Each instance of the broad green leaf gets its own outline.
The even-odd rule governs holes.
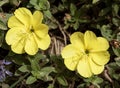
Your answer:
[[[9,0],[2,0],[4,1],[0,1],[0,7],[5,4],[9,2]]]
[[[112,88],[119,88],[120,86],[119,82],[118,81],[114,81],[113,85],[114,87]]]
[[[68,83],[64,76],[59,76],[58,75],[57,80],[60,84],[64,86],[68,86]]]
[[[59,4],[58,8],[56,8],[60,11],[64,11],[65,8],[63,4]]]
[[[79,85],[78,84],[77,88],[85,88],[86,83],[83,83]]]
[[[84,82],[95,84],[99,84],[103,82],[103,79],[97,76],[93,76],[91,77],[83,80],[86,81]]]
[[[39,62],[36,61],[32,59],[30,62],[31,62],[31,66],[32,70],[38,71],[39,69],[40,71],[40,67]]]
[[[108,13],[111,9],[112,8],[108,7],[103,9],[99,12],[99,16],[103,16],[107,14],[108,14]]]
[[[117,40],[120,41],[120,32],[118,32],[117,35]]]
[[[54,88],[54,84],[48,84],[50,85],[46,88]]]
[[[52,17],[52,15],[50,10],[45,10],[47,11],[44,11],[45,16],[49,18],[50,20]]]
[[[32,75],[38,79],[39,79],[46,81],[50,81],[54,79],[50,76],[49,76],[43,72],[41,71],[31,71]]]
[[[22,72],[30,72],[31,70],[31,69],[30,65],[25,65],[21,66],[18,70]]]
[[[35,5],[36,4],[38,0],[32,0],[28,1],[31,2],[29,3]]]
[[[35,82],[36,81],[38,80],[34,77],[33,76],[29,76],[26,81],[26,84],[31,84]]]
[[[117,15],[119,11],[120,8],[118,4],[112,4],[113,12],[113,14]]]
[[[92,83],[95,84],[99,84],[103,82],[103,79],[99,77],[95,76],[92,80]]]
[[[39,79],[46,80],[52,80],[52,77],[48,75],[52,72],[56,72],[54,67],[45,67],[40,70],[32,71],[30,72],[34,75],[33,76]]]
[[[119,80],[120,79],[120,75],[118,74],[113,74],[113,78],[116,78],[114,79]]]
[[[21,76],[22,72],[17,69],[14,74],[16,76]]]
[[[48,1],[46,0],[30,0],[30,4],[34,6],[35,9],[40,10],[48,10],[50,7],[50,5]]]
[[[0,29],[3,30],[7,30],[7,26],[0,20]]]
[[[115,60],[117,65],[120,66],[120,57],[117,57]]]
[[[48,10],[50,7],[50,5],[48,1],[46,0],[42,0],[39,2],[39,6],[41,10]]]
[[[20,6],[19,5],[21,1],[19,0],[9,0],[10,4],[12,4],[16,6]]]
[[[73,26],[73,27],[76,31],[79,27],[79,22],[77,20]]]
[[[42,54],[38,53],[36,55],[32,56],[28,56],[28,58],[31,64],[31,67],[32,69],[37,71],[40,70],[40,66],[39,63],[40,59],[44,59],[45,58]]]
[[[42,77],[47,76],[52,72],[56,72],[54,67],[46,67],[42,68],[39,72],[39,74],[37,78],[41,78]]]
[[[71,3],[70,6],[70,11],[72,16],[74,16],[75,13],[77,9],[75,4]]]
[[[100,0],[92,0],[93,5],[94,4],[98,2]]]
[[[120,55],[120,48],[118,48],[112,47],[113,51],[114,51],[115,55],[119,57]]]
[[[103,37],[107,38],[108,41],[109,39],[109,41],[113,39],[113,37],[112,33],[113,33],[110,27],[110,25],[103,25],[100,30]]]
[[[112,18],[112,21],[115,26],[120,26],[120,19],[116,18]]]
[[[28,59],[25,58],[25,56],[16,54],[10,57],[10,58],[15,64],[20,65],[25,65],[23,64],[27,65],[25,64],[30,64],[28,60]]]

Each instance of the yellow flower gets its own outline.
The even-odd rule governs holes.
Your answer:
[[[85,34],[81,33],[82,32],[77,32],[73,33],[70,37],[70,42],[72,43],[68,45],[62,50],[61,54],[64,59],[64,62],[66,66],[69,70],[73,70],[71,71],[77,70],[80,75],[84,77],[91,77],[92,75],[96,75],[101,73],[104,69],[104,65],[109,61],[110,57],[110,55],[108,51],[106,50],[109,48],[109,44],[107,40],[105,38],[101,37],[96,37],[96,35],[91,31],[86,31]]]
[[[7,33],[5,39],[8,45],[12,45],[11,46],[12,51],[18,54],[21,54],[26,52],[27,54],[32,55],[36,54],[39,48],[43,50],[45,50],[49,47],[50,43],[51,39],[50,41],[50,36],[48,34],[48,28],[49,30],[48,26],[42,23],[43,18],[43,14],[39,11],[35,11],[33,14],[30,12],[31,11],[23,7],[22,8],[18,8],[14,13],[14,16],[11,16],[8,21],[8,27],[10,28]]]

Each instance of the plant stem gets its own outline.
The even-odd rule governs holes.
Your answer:
[[[26,77],[31,73],[26,73],[26,74],[13,84],[8,88],[13,88]]]

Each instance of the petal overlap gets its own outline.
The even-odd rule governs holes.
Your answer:
[[[26,9],[28,8],[21,7],[16,10],[15,9],[14,16],[11,16],[8,21],[8,27],[10,28],[7,33],[5,39],[7,44],[12,46],[11,47],[12,51],[18,54],[21,54],[26,52],[26,53],[30,55],[34,55],[38,52],[39,48],[42,50],[46,50],[49,46],[51,41],[50,38],[49,34],[48,33],[49,29],[47,25],[42,23],[43,17],[43,16],[42,12],[38,11],[36,11],[32,14],[30,10]]]
[[[97,75],[101,73],[104,69],[105,64],[107,64],[110,59],[110,55],[108,51],[107,51],[109,47],[109,43],[108,42],[105,38],[101,37],[97,37],[92,31],[86,31],[84,34],[80,32],[76,32],[74,33],[70,36],[70,40],[71,44],[69,44],[63,48],[62,52],[61,53],[62,56],[64,60],[64,62],[66,66],[69,70],[76,71],[82,76],[86,78],[87,77],[91,77],[93,75]]]

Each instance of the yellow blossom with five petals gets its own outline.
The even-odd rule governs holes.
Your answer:
[[[47,25],[42,23],[43,18],[43,14],[39,11],[35,11],[32,15],[31,11],[26,8],[22,7],[15,10],[14,15],[9,18],[8,23],[8,27],[10,28],[7,33],[5,39],[8,45],[12,45],[11,46],[12,51],[18,54],[21,54],[26,52],[27,54],[32,55],[36,54],[37,53],[39,48],[43,50],[45,50],[49,47],[50,43],[51,39],[50,41],[50,36],[48,35],[48,31],[49,29]]]
[[[71,44],[69,44],[64,48],[63,49],[61,53],[62,57],[64,58],[64,62],[66,66],[69,70],[73,71],[77,70],[77,71],[81,76],[86,77],[91,77],[92,75],[96,75],[101,73],[104,69],[104,65],[109,61],[110,57],[110,55],[108,51],[106,50],[109,48],[109,44],[107,40],[105,38],[101,37],[96,37],[96,35],[91,31],[86,31],[84,34],[80,32],[76,32],[74,33],[70,36],[70,40]]]

